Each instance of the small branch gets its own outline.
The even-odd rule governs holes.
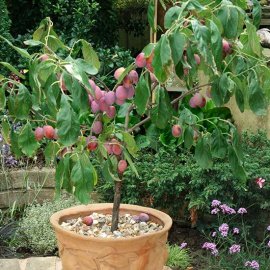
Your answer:
[[[125,117],[125,126],[124,124],[125,131],[128,131],[128,128],[130,116],[131,111],[134,109],[134,105],[132,104],[131,104],[128,109]]]
[[[106,91],[110,91],[110,90],[106,84],[101,80],[97,77],[96,76],[92,76],[93,78],[101,84],[103,85],[106,90]]]
[[[202,84],[204,85],[197,86],[186,92],[181,95],[173,100],[171,103],[172,105],[176,103],[184,98],[189,95],[192,94],[196,93],[197,92],[201,90],[199,89],[207,86],[209,86],[213,83],[208,83],[206,84]]]
[[[176,103],[180,100],[181,100],[185,97],[191,94],[193,94],[199,91],[203,87],[211,85],[213,83],[209,83],[205,84],[202,85],[198,86],[197,86],[191,89],[191,90],[184,93],[178,97],[176,98],[172,101],[171,102],[172,105]],[[148,117],[144,119],[132,127],[133,128],[128,129],[129,134],[139,127],[147,122],[151,119],[149,115]]]

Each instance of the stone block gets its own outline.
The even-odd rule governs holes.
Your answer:
[[[28,258],[27,261],[25,270],[55,270],[56,268],[56,257],[30,257],[32,258]]]
[[[3,270],[20,270],[20,266],[19,261],[18,259],[1,259],[0,262],[0,269]]]

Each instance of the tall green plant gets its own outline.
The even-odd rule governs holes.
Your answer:
[[[0,93],[1,109],[8,108],[10,115],[24,124],[19,134],[5,126],[4,132],[9,136],[13,150],[17,156],[24,154],[31,156],[35,153],[44,137],[50,141],[45,151],[48,160],[58,155],[60,159],[56,169],[56,182],[58,193],[62,187],[73,193],[83,202],[89,201],[89,193],[97,182],[97,174],[90,156],[95,155],[100,162],[105,179],[115,182],[115,189],[112,230],[117,228],[122,185],[126,168],[130,166],[134,173],[138,174],[132,160],[137,156],[138,147],[133,135],[143,128],[149,136],[153,138],[153,129],[164,129],[171,127],[178,144],[185,143],[187,148],[194,147],[196,160],[201,167],[208,168],[213,165],[213,158],[221,158],[228,155],[235,176],[245,182],[246,174],[242,165],[242,154],[239,136],[235,127],[232,123],[219,117],[214,113],[203,118],[194,114],[190,108],[202,109],[206,104],[205,98],[199,93],[202,87],[197,80],[199,70],[208,76],[212,99],[217,106],[223,106],[232,96],[236,97],[237,103],[241,111],[248,106],[258,115],[265,114],[269,93],[268,80],[270,71],[266,64],[256,32],[256,28],[244,11],[245,5],[224,0],[219,3],[190,0],[185,2],[177,3],[165,14],[165,32],[156,44],[149,44],[130,66],[115,71],[116,85],[110,90],[104,83],[96,77],[100,67],[100,62],[91,45],[84,40],[79,40],[70,48],[60,40],[54,30],[50,19],[43,20],[30,41],[25,41],[26,45],[37,48],[31,56],[28,51],[12,45],[14,49],[29,60],[29,87],[19,82],[12,81],[7,78],[3,79]],[[184,81],[187,88],[171,101],[167,89],[167,84],[173,72]],[[154,1],[150,1],[148,17],[151,26],[154,26]],[[210,122],[213,128],[208,130],[202,127],[202,122]],[[25,77],[8,64],[4,65],[21,77]],[[33,121],[40,123],[34,134],[32,126]],[[189,96],[190,102],[182,107],[181,102]],[[179,104],[180,112],[174,109],[174,104]],[[124,116],[124,120],[118,121],[118,116]],[[140,68],[140,77],[136,70]],[[258,19],[256,11],[254,20]]]

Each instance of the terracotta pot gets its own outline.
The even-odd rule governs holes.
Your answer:
[[[64,230],[59,224],[66,219],[89,215],[93,212],[97,212],[105,214],[111,214],[112,210],[112,204],[92,204],[84,206],[77,206],[60,211],[52,215],[50,221],[55,230],[59,248],[59,252],[62,262],[63,270],[162,270],[167,260],[167,252],[166,243],[169,230],[172,224],[171,218],[166,214],[157,210],[140,206],[121,204],[119,213],[124,214],[128,213],[134,215],[138,214],[142,212],[147,213],[153,221],[163,225],[164,227],[161,231],[127,239],[102,239],[78,235],[72,232]]]

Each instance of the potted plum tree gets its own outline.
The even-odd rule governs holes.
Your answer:
[[[64,270],[79,269],[126,269],[161,270],[166,261],[166,238],[172,222],[168,215],[153,209],[129,205],[120,205],[121,187],[124,182],[126,170],[128,166],[135,174],[139,175],[132,161],[136,156],[139,146],[135,139],[136,134],[145,132],[145,138],[151,137],[151,131],[171,130],[167,135],[174,139],[175,147],[181,145],[192,150],[199,165],[206,168],[211,167],[214,158],[228,157],[235,176],[244,182],[246,177],[241,158],[240,139],[235,126],[219,114],[225,104],[234,96],[240,111],[249,108],[259,116],[266,112],[269,93],[268,81],[270,71],[266,64],[256,31],[260,21],[260,6],[257,0],[253,1],[252,18],[248,17],[244,10],[248,8],[246,2],[188,0],[174,3],[167,11],[164,20],[165,31],[157,42],[148,44],[137,57],[132,65],[115,70],[116,85],[110,90],[97,75],[100,65],[97,55],[90,44],[84,40],[75,41],[71,48],[65,45],[58,37],[49,18],[44,19],[33,35],[33,39],[24,42],[31,50],[18,48],[2,37],[7,42],[28,61],[27,74],[22,74],[8,63],[0,62],[22,79],[28,78],[27,84],[1,76],[0,101],[0,110],[7,110],[15,122],[20,121],[23,125],[19,131],[14,131],[6,120],[2,121],[2,131],[8,139],[15,154],[33,156],[43,142],[48,142],[44,152],[47,159],[56,161],[56,192],[60,193],[62,188],[74,194],[85,205],[89,200],[89,195],[97,181],[97,173],[94,164],[99,163],[104,178],[115,183],[114,204],[99,204],[80,206],[58,212],[52,216],[51,222],[56,232]],[[185,85],[185,89],[172,101],[166,89],[173,75],[177,76]],[[155,31],[155,1],[151,0],[148,9],[148,17],[151,28]],[[201,85],[198,80],[198,71],[209,77],[208,84]],[[204,86],[208,86],[208,102],[201,91]],[[208,114],[201,114],[206,108],[210,109]],[[105,225],[112,227],[108,230],[103,230]],[[97,228],[97,223],[102,223],[102,227]]]

